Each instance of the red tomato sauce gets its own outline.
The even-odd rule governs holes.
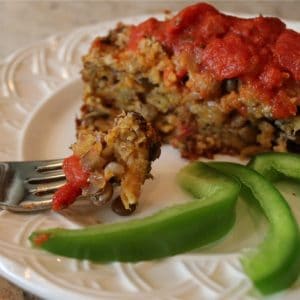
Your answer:
[[[34,237],[33,241],[34,245],[39,246],[40,246],[44,243],[49,240],[50,236],[50,234],[48,233],[40,233]]]
[[[224,15],[210,5],[203,3],[199,3],[186,8],[171,19],[165,21],[161,21],[151,18],[137,26],[133,26],[128,46],[129,50],[136,50],[140,40],[145,37],[152,37],[159,41],[170,55],[176,55],[184,53],[192,57],[193,61],[198,65],[199,71],[209,71],[219,80],[238,78],[252,87],[261,97],[261,101],[265,101],[272,106],[273,117],[278,118],[285,118],[296,114],[296,106],[281,90],[282,85],[289,79],[300,80],[300,34],[286,28],[285,24],[277,18],[260,16],[255,18],[245,19]]]
[[[88,185],[89,172],[83,169],[80,159],[78,156],[73,155],[63,160],[63,170],[66,176],[67,182],[66,184],[56,191],[53,197],[52,209],[57,211],[67,207],[73,203],[80,194],[81,196],[82,189]]]

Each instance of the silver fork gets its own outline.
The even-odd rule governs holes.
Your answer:
[[[57,160],[34,161],[10,162],[0,162],[0,209],[4,209],[16,212],[35,212],[50,209],[52,204],[52,197],[55,191],[65,183],[65,176],[62,170],[62,160]]]

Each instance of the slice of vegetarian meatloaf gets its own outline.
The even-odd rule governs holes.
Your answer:
[[[114,210],[118,213],[128,213],[134,210],[141,192],[141,187],[146,179],[151,177],[151,162],[155,160],[160,154],[160,142],[152,126],[139,114],[134,112],[122,113],[115,118],[113,126],[106,132],[83,130],[78,134],[77,142],[72,147],[73,155],[65,159],[63,165],[63,169],[67,179],[67,183],[55,193],[53,200],[53,210],[59,210],[68,206],[74,202],[78,196],[84,196],[98,206],[106,203],[113,197],[113,185],[120,185],[120,195],[113,203]]]
[[[81,109],[82,113],[78,123],[78,132],[85,130],[107,130],[111,125],[115,116],[123,110],[138,112],[147,120],[151,122],[164,142],[172,144],[180,150],[183,156],[192,159],[202,156],[211,157],[216,153],[237,154],[247,156],[263,151],[281,151],[298,150],[300,122],[297,109],[300,102],[300,34],[286,28],[285,24],[276,18],[258,16],[251,19],[244,19],[222,14],[210,5],[201,3],[186,8],[170,19],[162,21],[151,18],[136,26],[120,24],[105,37],[99,37],[94,40],[88,54],[83,57],[84,104]]]

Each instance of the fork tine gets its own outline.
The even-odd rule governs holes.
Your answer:
[[[32,201],[36,202],[49,199],[51,198],[52,200],[52,194],[38,195],[33,194],[31,193],[27,193],[26,196],[25,196],[23,201]]]
[[[36,210],[41,210],[50,209],[52,206],[52,199],[43,199],[43,200],[39,202],[37,201],[24,201],[18,206],[20,206],[24,209],[28,209],[38,211]]]
[[[59,184],[43,185],[39,185],[35,187],[28,190],[28,192],[34,195],[39,196],[47,194],[51,194],[53,193],[65,184],[65,182],[63,182]]]
[[[42,161],[41,164],[38,166],[37,166],[35,170],[38,172],[47,172],[53,170],[57,170],[62,169],[62,164],[63,160],[56,160],[52,161],[50,162],[52,163],[46,162],[43,165]]]
[[[55,181],[58,181],[65,180],[65,178],[66,178],[64,174],[60,172],[53,172],[52,175],[46,176],[42,175],[39,177],[32,177],[27,179],[25,183],[32,184],[47,183]]]
[[[42,211],[51,209],[52,203],[52,199],[47,199],[49,200],[45,200],[38,202],[39,201],[32,202],[34,201],[24,201],[22,202],[18,205],[11,205],[6,203],[0,202],[0,209],[3,209],[8,210],[14,212],[26,213]]]

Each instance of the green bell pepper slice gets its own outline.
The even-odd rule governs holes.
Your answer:
[[[259,173],[244,166],[232,163],[220,162],[213,162],[208,164],[225,174],[233,176],[237,180],[239,180],[242,186],[241,191],[243,196],[251,200],[257,200],[261,207],[270,224],[270,229],[263,243],[256,249],[244,255],[241,259],[245,272],[252,280],[257,288],[264,294],[269,294],[287,288],[297,279],[300,269],[300,238],[298,225],[286,201],[277,189]],[[259,158],[255,158],[250,164],[250,166],[265,171],[262,173],[267,174],[269,178],[279,178],[276,171],[276,177],[272,166],[276,166],[276,170],[280,172],[283,171],[286,175],[291,176],[295,173],[289,170],[290,164],[282,161],[270,159],[271,156],[266,155]]]
[[[266,153],[260,154],[252,158],[249,162],[247,166],[255,170],[266,178],[272,181],[277,181],[286,178],[290,178],[295,180],[300,181],[300,154],[284,153],[275,153],[269,152],[271,153]]]
[[[133,262],[160,258],[177,254],[202,246],[217,240],[226,234],[233,226],[235,219],[235,206],[240,187],[237,182],[203,163],[197,162],[183,168],[178,175],[179,184],[186,190],[194,196],[194,200],[181,205],[170,207],[146,218],[111,224],[98,225],[82,229],[72,230],[57,228],[38,231],[31,234],[30,239],[33,245],[59,255],[81,259],[87,259],[98,262],[108,262],[112,261]]]

